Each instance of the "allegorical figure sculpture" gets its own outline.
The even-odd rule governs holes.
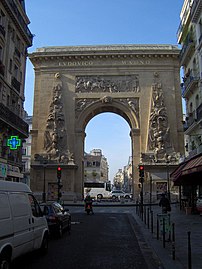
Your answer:
[[[48,115],[45,132],[44,133],[44,148],[46,151],[47,157],[49,160],[60,161],[66,163],[70,160],[70,153],[68,149],[67,148],[67,135],[65,127],[65,119],[63,111],[62,94],[62,88],[60,84],[57,84],[53,89],[53,94],[52,101],[50,105],[49,115]],[[71,162],[73,157],[71,155]]]

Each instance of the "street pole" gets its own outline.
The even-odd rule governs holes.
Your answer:
[[[168,189],[167,187],[168,191],[168,198],[170,202],[170,181],[169,168],[169,161],[167,161],[167,179]]]
[[[150,173],[150,213],[151,211],[152,197],[152,177]]]
[[[43,173],[44,171],[43,176],[44,176],[43,179],[43,187],[42,200],[45,204],[46,200],[46,163],[48,163],[44,161],[43,166]]]

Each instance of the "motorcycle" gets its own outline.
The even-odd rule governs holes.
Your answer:
[[[85,210],[87,213],[87,215],[89,215],[91,211],[93,215],[92,204],[92,202],[86,202],[85,205]]]

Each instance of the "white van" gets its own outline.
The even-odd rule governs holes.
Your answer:
[[[43,215],[37,201],[33,195],[29,187],[25,183],[12,182],[0,180],[0,268],[9,268],[12,260],[21,255],[39,248],[44,254],[48,248],[48,239],[49,233],[46,219]]]

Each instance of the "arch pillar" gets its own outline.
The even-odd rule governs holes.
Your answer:
[[[133,192],[133,196],[136,200],[136,196],[137,198],[139,193],[138,186],[138,177],[139,177],[138,173],[138,169],[137,169],[140,159],[140,143],[141,145],[140,136],[140,129],[133,128],[130,132],[131,139],[132,155],[132,178]]]
[[[75,175],[74,184],[74,189],[76,193],[78,199],[81,199],[84,193],[83,192],[84,188],[83,187],[84,178],[83,180],[84,170],[84,142],[86,135],[86,133],[81,129],[76,129],[75,134],[75,161],[78,167],[78,168]]]

